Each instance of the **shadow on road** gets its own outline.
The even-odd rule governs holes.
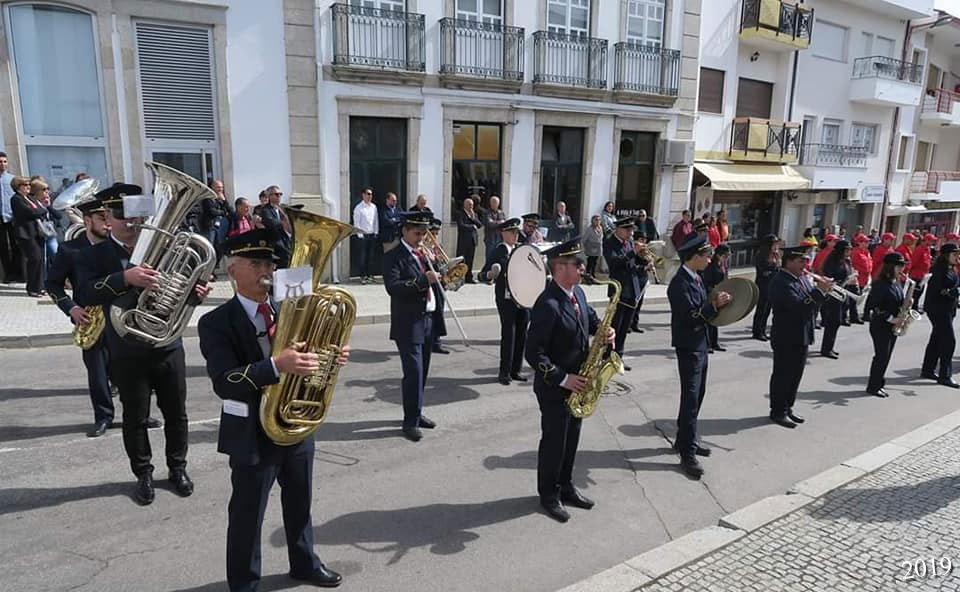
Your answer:
[[[700,436],[718,436],[735,434],[745,430],[770,424],[769,418],[764,415],[755,417],[735,418],[699,418],[697,424],[697,431]],[[657,427],[672,438],[676,431],[676,421],[672,419],[658,419],[644,424],[623,424],[618,429],[624,435],[630,437],[652,436],[658,433]]]
[[[797,393],[797,399],[810,401],[816,406],[823,406],[827,405],[838,406],[848,406],[852,400],[862,398],[874,398],[874,396],[867,393],[864,391],[866,381],[863,382],[864,387],[858,390],[838,391],[802,391]]]
[[[746,350],[737,353],[739,356],[752,359],[772,359],[773,355],[772,351],[768,350]]]
[[[525,496],[487,502],[456,504],[440,503],[398,509],[365,511],[345,514],[314,528],[315,542],[326,545],[349,545],[370,553],[391,553],[388,565],[398,563],[410,550],[428,546],[430,552],[437,555],[449,555],[464,552],[467,544],[480,538],[474,529],[516,519],[539,511],[536,497]],[[278,528],[271,534],[270,541],[276,548],[286,545],[283,528]]]
[[[6,388],[0,390],[0,401],[21,399],[68,397],[80,396],[87,397],[89,393],[88,388],[69,388],[63,389],[45,388],[41,389],[19,388]]]
[[[465,378],[429,377],[423,395],[424,406],[452,403],[476,399],[480,396],[479,392],[465,385],[488,384],[492,381],[488,378],[479,378],[469,379]],[[374,390],[374,394],[364,400],[368,402],[378,400],[399,405],[402,404],[401,375],[398,367],[396,377],[372,380],[354,379],[346,381],[345,386],[351,388],[365,388]]]
[[[134,481],[125,481],[73,487],[39,488],[20,488],[0,489],[0,515],[16,513],[51,507],[59,506],[67,503],[97,498],[116,497],[124,497],[132,500]]]
[[[0,443],[34,439],[71,434],[78,436],[85,434],[90,427],[91,423],[84,423],[82,424],[59,425],[43,426],[0,426]]]
[[[590,477],[590,469],[620,469],[632,471],[641,471],[678,470],[678,465],[672,461],[676,454],[669,447],[660,447],[629,450],[616,449],[603,451],[581,450],[577,452],[573,478],[575,486],[584,488],[597,482]],[[508,469],[537,470],[537,450],[518,453],[508,457],[493,455],[484,459],[483,463],[486,470]],[[641,462],[635,459],[662,457],[670,458],[672,462]]]
[[[319,441],[353,441],[379,439],[391,437],[402,437],[401,429],[403,421],[399,417],[395,420],[372,420],[352,422],[324,422],[315,434],[315,439]]]
[[[809,510],[809,514],[815,519],[848,520],[864,523],[908,523],[918,520],[943,509],[960,498],[960,490],[957,486],[957,476],[943,476],[918,483],[881,488],[847,488],[833,491],[825,495],[822,503]]]

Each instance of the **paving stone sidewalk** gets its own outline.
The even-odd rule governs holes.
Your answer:
[[[908,453],[881,468],[827,494],[800,509],[746,535],[723,548],[637,589],[643,592],[802,591],[835,592],[960,590],[960,430],[954,430]]]

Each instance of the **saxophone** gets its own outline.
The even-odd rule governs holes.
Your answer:
[[[345,288],[320,284],[323,270],[337,243],[358,231],[354,227],[326,217],[284,206],[283,210],[292,225],[293,242],[289,268],[308,265],[313,269],[312,294],[283,300],[278,313],[272,352],[274,357],[292,343],[305,342],[305,350],[318,354],[320,358],[320,368],[316,373],[306,376],[287,374],[281,375],[279,382],[264,389],[261,399],[259,415],[263,432],[276,444],[282,446],[295,445],[311,435],[325,419],[335,390],[339,367],[336,362],[342,347],[347,344],[356,318],[357,306],[355,297]]]
[[[898,313],[896,320],[892,327],[892,331],[894,335],[899,337],[905,334],[912,323],[920,318],[920,313],[912,308],[916,283],[913,279],[906,279],[906,288],[904,300]]]
[[[96,344],[100,337],[105,327],[105,317],[102,306],[89,306],[83,307],[89,318],[88,322],[76,324],[72,333],[73,340],[74,344],[84,350],[88,350]]]
[[[593,414],[608,383],[615,374],[624,374],[624,366],[619,354],[607,344],[607,334],[612,322],[620,299],[621,287],[619,282],[615,280],[601,281],[594,279],[594,284],[612,286],[613,294],[593,338],[586,358],[578,373],[588,381],[586,387],[582,392],[570,394],[566,402],[572,415],[577,418],[585,418]]]

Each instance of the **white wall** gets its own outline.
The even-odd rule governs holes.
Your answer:
[[[283,0],[230,0],[227,12],[227,62],[226,66],[234,174],[233,183],[236,196],[247,196],[255,201],[260,190],[271,184],[277,184],[289,192],[292,177],[291,166],[284,45]]]

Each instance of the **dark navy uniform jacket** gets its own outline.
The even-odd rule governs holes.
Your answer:
[[[673,348],[695,351],[706,351],[708,347],[706,327],[708,319],[717,315],[717,309],[707,301],[707,293],[698,274],[694,278],[685,266],[681,266],[670,282],[667,292],[671,310],[671,344]]]
[[[879,277],[872,283],[865,307],[865,311],[871,311],[871,319],[880,322],[887,323],[891,316],[896,317],[899,313],[904,301],[905,293],[899,282],[891,282],[883,277]]]
[[[547,396],[554,395],[564,398],[571,394],[569,390],[559,386],[569,373],[578,374],[590,348],[590,337],[598,328],[600,320],[597,314],[588,304],[582,288],[578,285],[573,288],[580,312],[579,318],[569,297],[556,282],[550,281],[531,309],[531,321],[528,332],[524,358],[535,370],[534,391]]]
[[[773,323],[771,333],[771,343],[772,347],[785,346],[810,346],[814,340],[814,320],[818,307],[825,299],[824,294],[809,284],[807,280],[796,277],[782,267],[770,282],[768,296],[773,315]]]
[[[75,293],[80,281],[78,272],[79,268],[80,252],[91,245],[85,232],[76,238],[60,244],[59,249],[46,279],[45,288],[54,302],[66,315],[70,315],[70,310],[77,305],[73,298],[66,293],[65,285],[68,279]]]
[[[770,282],[780,269],[779,266],[766,262],[762,262],[756,266],[756,283],[761,292],[766,293],[769,289]]]
[[[481,278],[486,278],[486,274],[491,268],[493,264],[500,264],[501,270],[494,283],[495,293],[495,299],[498,305],[502,305],[506,303],[513,303],[512,299],[507,298],[508,289],[506,283],[508,263],[510,255],[513,251],[508,252],[509,248],[505,243],[500,243],[495,248],[490,257],[485,263],[480,273]],[[521,245],[517,244],[514,248]]]
[[[277,446],[263,433],[259,418],[260,403],[264,387],[280,382],[270,359],[264,356],[258,341],[256,330],[238,298],[234,297],[200,318],[198,329],[201,352],[206,360],[207,373],[211,378],[214,391],[220,398],[243,402],[247,405],[247,417],[221,412],[218,446],[218,451],[230,455],[231,460],[250,465],[254,465],[287,452],[313,453],[314,444],[312,435],[294,446]]]
[[[648,260],[641,260],[635,253],[632,239],[625,244],[614,233],[603,241],[603,254],[609,269],[609,277],[619,282],[621,286],[620,300],[633,306],[639,298],[643,287],[639,276],[641,272],[646,275],[645,267]],[[608,297],[612,295],[608,291]]]
[[[710,291],[728,277],[728,272],[726,268],[721,266],[718,262],[712,260],[702,274],[704,288],[709,296]]]
[[[931,275],[925,290],[924,312],[932,319],[941,320],[949,322],[956,316],[957,302],[960,295],[960,280],[952,267],[941,262],[937,262],[931,270]]]
[[[427,277],[418,260],[407,248],[401,239],[401,244],[383,255],[383,275],[385,289],[391,297],[391,320],[389,339],[419,344],[425,343],[424,320],[428,290],[433,289],[438,311],[441,303],[437,289],[428,283]]]

